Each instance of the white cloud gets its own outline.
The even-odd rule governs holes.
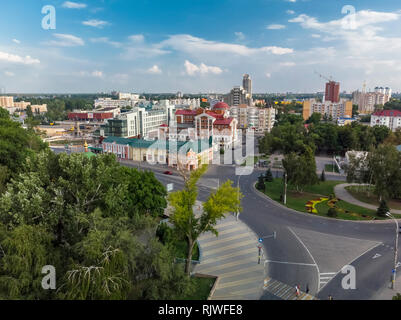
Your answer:
[[[84,3],[78,3],[69,1],[65,1],[62,5],[62,7],[72,9],[82,9],[87,7],[88,6]]]
[[[285,29],[286,27],[285,25],[279,24],[270,24],[272,25],[268,25],[266,28],[266,29],[271,30],[278,30]]]
[[[56,46],[67,47],[79,46],[83,46],[85,43],[82,39],[73,35],[67,34],[53,34],[53,36],[58,40],[53,40],[48,42],[47,44]]]
[[[147,73],[152,74],[162,74],[162,70],[156,65],[154,65],[154,66],[148,69],[147,72]]]
[[[295,11],[293,10],[287,10],[286,13],[290,15],[296,14],[295,13]]]
[[[82,24],[88,26],[99,28],[103,28],[105,26],[110,24],[109,22],[95,19],[90,19],[92,20],[83,21]]]
[[[18,44],[22,43],[20,41],[16,39],[12,39],[13,42],[17,44]]]
[[[14,73],[9,71],[5,71],[4,74],[9,77],[12,77],[16,75]]]
[[[90,77],[99,78],[103,78],[104,74],[103,72],[98,70],[95,70],[91,72],[85,71],[80,71],[78,75],[82,77]]]
[[[223,72],[221,68],[213,66],[208,66],[203,63],[202,63],[198,66],[186,60],[184,65],[186,70],[186,73],[191,76],[192,76],[198,73],[203,74],[209,74],[207,73],[217,74],[217,75],[222,73]]]
[[[107,37],[101,37],[97,38],[92,38],[91,37],[90,42],[95,43],[102,43],[110,45],[117,48],[120,48],[123,44],[119,42],[113,41],[112,41]]]
[[[317,34],[311,34],[311,37],[316,38],[321,38],[321,35]]]
[[[268,72],[265,74],[266,78],[271,78],[271,73]]]
[[[191,54],[198,54],[205,53],[212,54],[225,53],[234,54],[242,56],[248,56],[260,53],[268,53],[276,55],[281,55],[294,52],[294,50],[290,48],[285,48],[273,46],[269,46],[257,48],[250,48],[243,45],[226,43],[222,42],[211,41],[185,34],[177,35],[170,36],[167,40],[160,42],[160,47],[165,47],[172,48],[178,51]]]
[[[136,34],[138,35],[133,35],[129,36],[129,40],[133,42],[143,42],[144,40],[144,35],[140,34]]]
[[[245,39],[245,35],[241,32],[236,32],[234,33],[238,41],[241,41]]]
[[[28,65],[39,64],[40,62],[40,60],[32,58],[28,55],[24,57],[23,57],[16,55],[3,52],[0,51],[0,61],[5,61],[11,63],[23,64]]]
[[[297,65],[293,62],[283,62],[279,64],[281,65],[279,66],[290,67]]]

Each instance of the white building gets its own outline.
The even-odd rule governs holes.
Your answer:
[[[401,112],[397,110],[381,110],[383,111],[378,111],[371,115],[371,122],[370,124],[372,127],[378,125],[382,125],[387,127],[393,131],[394,131],[399,128],[401,128]]]
[[[358,112],[361,114],[370,114],[374,112],[376,105],[383,105],[390,101],[392,95],[392,91],[390,88],[376,87],[374,92],[365,92],[364,88],[362,92],[358,91],[353,93],[352,100],[353,104],[358,105]]]
[[[239,128],[244,129],[251,129],[257,132],[262,133],[267,131],[270,132],[273,127],[275,122],[276,114],[277,110],[273,108],[266,108],[250,107],[245,104],[242,104],[238,106],[234,106],[230,108],[230,116],[237,120]]]
[[[99,107],[105,108],[134,107],[137,103],[139,101],[124,99],[115,100],[110,98],[101,98],[96,100],[95,99],[94,106],[96,108],[101,108]]]

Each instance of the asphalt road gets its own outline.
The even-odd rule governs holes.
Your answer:
[[[326,299],[330,293],[336,300],[349,299],[371,299],[378,290],[388,286],[390,279],[394,261],[394,251],[395,225],[393,221],[383,222],[358,222],[329,219],[297,212],[282,206],[256,191],[254,185],[262,171],[255,170],[249,175],[240,176],[240,189],[244,196],[242,203],[243,211],[239,218],[244,222],[260,237],[268,236],[277,233],[277,239],[268,238],[264,241],[265,265],[268,276],[291,286],[300,285],[303,291],[308,286],[311,294],[317,295],[319,299]],[[205,201],[214,188],[229,179],[236,185],[238,180],[234,166],[225,166],[211,165],[208,171],[199,183],[199,200]],[[142,166],[143,169],[150,169],[163,184],[174,183],[174,190],[180,190],[183,186],[182,179],[175,174],[171,177],[162,173],[165,169],[156,166],[146,167]],[[346,265],[351,265],[355,267],[356,273],[356,289],[344,290],[341,284],[345,275],[341,273],[341,268]],[[326,178],[330,180],[344,180],[340,176],[326,174]],[[280,172],[274,172],[272,176],[281,176]],[[261,299],[272,299],[267,294]],[[139,167],[133,164],[123,164],[133,167]]]

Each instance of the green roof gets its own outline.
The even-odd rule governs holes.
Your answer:
[[[92,152],[84,152],[84,155],[89,158],[94,157],[92,156],[96,156],[96,154]]]
[[[116,137],[108,137],[102,142],[107,143],[114,143],[122,145],[128,145],[133,148],[137,148],[148,149],[148,148],[169,150],[171,141],[167,140],[150,140],[152,141],[141,139],[131,139]],[[198,153],[205,150],[211,148],[212,144],[212,137],[208,140],[184,141],[174,141],[173,143],[177,145],[177,149],[181,152],[186,152],[191,149]]]

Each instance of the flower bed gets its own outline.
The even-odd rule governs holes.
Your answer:
[[[310,213],[314,213],[316,214],[318,213],[316,209],[316,205],[325,201],[327,201],[330,199],[328,198],[321,198],[317,199],[311,200],[306,203],[306,211]]]

